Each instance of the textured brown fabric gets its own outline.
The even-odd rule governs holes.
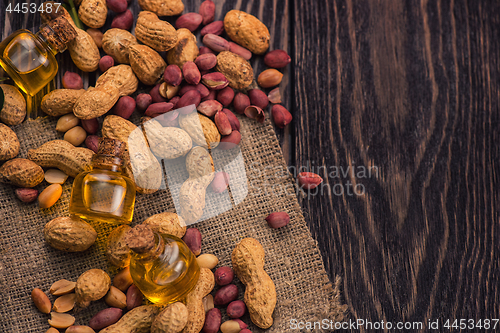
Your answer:
[[[327,318],[339,321],[347,307],[340,304],[340,277],[331,283],[326,274],[317,244],[309,232],[296,197],[294,182],[285,165],[277,139],[269,119],[264,125],[240,117],[242,128],[241,158],[246,168],[246,175],[237,175],[230,180],[232,198],[226,193],[208,195],[206,213],[216,216],[195,225],[203,235],[202,253],[213,253],[220,259],[220,266],[231,264],[231,253],[238,241],[246,237],[253,237],[260,241],[266,251],[265,268],[276,285],[278,302],[274,313],[275,323],[267,332],[290,332],[290,320],[315,321]],[[14,197],[14,187],[0,184],[0,332],[45,332],[48,328],[48,316],[37,311],[30,298],[31,289],[37,287],[47,292],[52,283],[60,279],[76,280],[81,273],[92,268],[101,268],[114,275],[117,271],[107,263],[105,256],[105,239],[114,226],[107,225],[94,225],[99,234],[96,244],[83,253],[65,253],[49,247],[43,239],[43,226],[55,217],[67,215],[72,178],[63,185],[63,197],[53,208],[40,210],[37,203],[24,204]],[[27,151],[53,139],[59,139],[63,136],[54,130],[56,120],[52,117],[28,121],[13,128],[18,135],[22,147],[20,157],[26,157]],[[133,224],[140,223],[153,214],[176,209],[170,196],[177,191],[167,176],[170,188],[150,195],[138,195]],[[289,226],[276,230],[269,228],[264,220],[267,215],[275,211],[287,211],[291,218]],[[88,324],[89,319],[98,311],[106,307],[102,300],[92,303],[90,307],[75,314],[77,324]],[[262,332],[252,324],[249,328],[254,332]],[[242,300],[244,287],[238,282]],[[244,191],[239,191],[246,186],[249,193],[244,197]],[[251,323],[247,313],[242,320]],[[42,189],[47,185],[43,182],[37,189]],[[139,124],[139,119],[134,119],[135,124]],[[234,208],[234,203],[242,201]]]

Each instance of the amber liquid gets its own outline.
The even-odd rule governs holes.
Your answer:
[[[20,30],[11,35],[0,43],[0,64],[5,71],[12,79],[20,89],[28,95],[33,96],[48,84],[55,76],[58,70],[58,65],[55,56],[56,52],[51,49],[49,45],[43,42],[41,38],[27,30]]]
[[[157,234],[155,254],[133,254],[130,263],[130,272],[135,284],[141,291],[147,299],[154,303],[161,304],[167,304],[183,300],[189,292],[193,290],[199,278],[200,270],[194,255],[184,242],[180,239],[174,236],[168,235],[163,235],[163,242],[159,241]]]
[[[109,170],[93,169],[95,170],[81,173],[74,180],[69,209],[70,213],[83,219],[118,224],[128,224],[132,220],[135,202],[135,185],[133,181],[119,172]]]

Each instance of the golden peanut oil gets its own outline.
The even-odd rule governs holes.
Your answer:
[[[130,179],[119,172],[109,170],[95,169],[93,170],[79,174],[74,180],[70,204],[70,214],[77,216],[83,219],[118,224],[128,224],[132,220],[135,203],[135,183]]]
[[[100,140],[97,154],[92,157],[92,170],[80,173],[74,180],[72,190],[69,208],[70,214],[81,218],[87,220],[97,221],[116,224],[127,224],[132,221],[136,194],[136,187],[134,181],[122,173],[121,165],[122,161],[120,157],[123,153],[125,146],[123,142],[116,140],[104,138]]]
[[[189,292],[193,290],[199,278],[200,270],[194,255],[186,244],[180,239],[171,235],[163,235],[155,234],[155,245],[154,250],[150,253],[137,253],[133,252],[130,264],[130,272],[135,284],[141,291],[147,299],[154,303],[161,304],[168,304],[184,299]]]
[[[53,80],[58,70],[58,65],[55,57],[56,51],[48,46],[38,34],[36,35],[27,30],[19,30],[0,43],[0,64],[5,71],[12,79],[20,89],[28,95],[33,96]]]

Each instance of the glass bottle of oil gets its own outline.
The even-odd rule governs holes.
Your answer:
[[[132,255],[130,263],[130,272],[135,285],[138,287],[147,299],[154,303],[161,304],[167,304],[182,300],[186,297],[189,292],[193,290],[199,278],[200,270],[194,255],[187,245],[180,239],[171,235],[161,235],[155,232],[147,225],[142,224],[134,227],[127,233],[125,241],[132,251]]]
[[[134,181],[122,173],[122,161],[121,157],[125,148],[125,143],[118,140],[104,138],[99,141],[98,153],[92,157],[92,170],[80,173],[74,180],[69,207],[70,214],[74,215],[86,220],[91,220],[119,224],[128,224],[132,220],[135,202],[136,190]]]
[[[28,95],[33,96],[50,82],[55,76],[58,70],[58,64],[56,60],[55,55],[60,52],[65,52],[67,44],[76,37],[76,31],[66,18],[59,17],[41,26],[39,32],[34,34],[28,30],[19,30],[15,32],[0,43],[0,65],[22,91]]]

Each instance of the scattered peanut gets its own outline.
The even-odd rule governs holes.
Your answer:
[[[99,29],[91,28],[90,28],[85,31],[93,38],[93,39],[98,48],[102,48],[103,41],[103,34]]]
[[[214,273],[215,277],[215,281],[219,286],[223,286],[227,285],[232,282],[234,277],[234,273],[232,269],[230,267],[224,266],[223,267],[219,267]]]
[[[64,133],[78,125],[80,121],[73,113],[69,113],[59,118],[56,125],[56,131],[62,132]]]
[[[284,212],[275,212],[268,215],[265,219],[270,227],[276,229],[286,226],[289,223],[290,219],[288,213]]]
[[[48,169],[45,173],[45,179],[48,183],[53,184],[62,184],[65,182],[68,177],[66,174],[58,169]]]
[[[111,307],[113,308],[107,308],[98,312],[89,322],[89,326],[93,329],[98,331],[114,324],[122,317],[123,311],[122,309]]]
[[[310,172],[300,172],[298,176],[298,182],[301,187],[307,190],[315,189],[318,186],[322,183],[323,179],[318,175],[314,173]]]
[[[49,325],[56,328],[61,329],[67,328],[75,323],[75,318],[71,315],[63,313],[52,312],[50,313],[51,317],[52,318],[48,320]]]
[[[43,313],[48,314],[50,313],[52,305],[48,297],[41,289],[37,288],[34,288],[31,293],[31,297],[37,309]]]
[[[72,293],[71,294],[67,294],[63,296],[58,297],[54,302],[53,308],[53,311],[60,313],[64,313],[69,311],[73,309],[75,305],[76,299],[76,294]]]
[[[106,295],[110,287],[111,282],[110,278],[108,274],[102,270],[98,269],[90,269],[82,274],[78,279],[76,285],[75,292],[77,296],[76,302],[79,307],[87,307],[91,301],[95,301],[100,299]]]
[[[135,284],[132,284],[128,289],[126,295],[126,304],[127,310],[130,310],[137,307],[141,305],[143,301],[143,294]]]
[[[214,304],[217,305],[224,305],[228,304],[233,301],[238,297],[238,289],[236,285],[234,284],[229,284],[227,285],[222,287],[218,290],[217,291],[214,297]]]
[[[106,304],[112,307],[123,309],[127,307],[126,299],[126,295],[120,290],[114,286],[111,286],[110,289],[104,299]]]
[[[62,194],[62,188],[60,184],[52,184],[43,190],[38,197],[38,201],[41,208],[49,208],[51,207],[58,201]]]
[[[239,318],[243,316],[246,311],[246,306],[244,302],[240,300],[235,300],[228,304],[226,311],[228,317],[233,318]]]
[[[185,327],[188,320],[188,310],[186,306],[180,302],[176,302],[169,305],[161,312],[157,315],[151,327],[151,333],[162,333],[167,332],[176,333],[181,332],[184,327]]]
[[[36,164],[29,160],[20,158],[15,158],[4,163],[0,168],[0,183],[12,184],[19,187],[30,188],[34,187],[42,182],[44,178],[44,173],[42,168]]]
[[[149,332],[151,326],[155,318],[159,311],[158,307],[151,305],[145,305],[133,309],[129,311],[116,323],[100,331],[100,333],[132,333]]]
[[[201,251],[201,244],[202,238],[201,234],[197,228],[190,228],[188,229],[187,229],[183,238],[182,239],[195,255],[200,255]]]
[[[239,323],[233,320],[230,320],[225,322],[220,326],[221,333],[237,333],[241,331],[241,329]]]
[[[198,257],[197,258],[197,262],[200,267],[202,267],[212,269],[216,267],[218,263],[218,259],[215,255],[211,254],[203,254]]]
[[[80,75],[76,73],[68,71],[66,71],[61,81],[64,88],[67,89],[71,89],[78,90],[83,89],[83,81]]]
[[[269,276],[264,270],[264,259],[265,253],[263,247],[256,239],[250,238],[245,238],[234,249],[232,255],[232,262],[233,268],[238,278],[246,287],[244,300],[253,323],[259,327],[265,329],[271,327],[273,323],[273,319],[272,315],[276,304],[276,291],[274,283]]]
[[[59,296],[71,293],[75,290],[76,284],[76,282],[69,281],[64,279],[62,279],[53,283],[49,290],[50,294],[54,295],[55,296]]]
[[[93,227],[89,224],[76,217],[58,217],[47,223],[44,228],[44,236],[47,243],[52,247],[59,250],[69,252],[81,252],[86,250],[93,245],[97,237],[97,234]],[[66,286],[67,289],[73,287],[72,283]],[[63,294],[61,290],[59,294]]]
[[[109,262],[113,265],[120,267],[126,267],[129,265],[131,256],[129,248],[124,241],[124,237],[127,231],[131,229],[131,227],[127,225],[123,225],[116,228],[109,234],[106,245],[106,256]]]
[[[202,299],[205,310],[205,312],[208,312],[209,310],[214,308],[214,301],[213,296],[209,294]]]
[[[222,319],[221,313],[219,309],[217,308],[211,308],[211,309],[207,311],[205,321],[203,328],[203,332],[206,333],[216,333],[218,332],[221,325]]]
[[[126,292],[129,287],[134,283],[130,274],[130,269],[128,266],[125,268],[116,275],[113,280],[113,285],[121,291]]]
[[[91,327],[82,325],[75,325],[68,327],[65,332],[66,333],[95,333],[95,332]],[[55,332],[53,333],[59,333],[59,331]],[[47,333],[49,333],[48,331]]]
[[[18,188],[15,190],[15,194],[18,199],[25,203],[30,203],[36,200],[38,196],[39,193],[37,189],[25,188]]]

